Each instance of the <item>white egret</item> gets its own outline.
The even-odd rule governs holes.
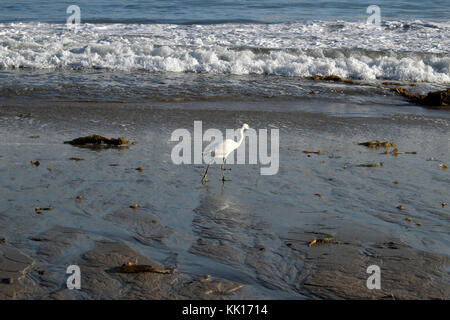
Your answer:
[[[248,124],[243,124],[240,130],[240,137],[237,142],[231,139],[227,139],[223,142],[219,141],[209,146],[203,151],[202,155],[208,155],[211,159],[208,164],[205,172],[202,178],[202,183],[207,182],[207,173],[210,166],[215,159],[222,159],[223,161],[221,166],[222,176],[222,182],[229,181],[229,179],[225,179],[224,174],[224,170],[226,170],[224,167],[225,162],[228,155],[240,146],[243,141],[244,137],[244,130],[249,130],[250,128]]]

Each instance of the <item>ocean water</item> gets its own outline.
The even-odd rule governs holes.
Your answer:
[[[367,24],[367,1],[133,1],[79,1],[81,24],[75,29],[66,28],[66,19],[71,15],[65,12],[71,1],[23,1],[0,1],[0,90],[3,99],[28,96],[49,98],[63,96],[75,99],[104,97],[106,92],[114,92],[111,99],[145,99],[150,91],[153,98],[165,98],[179,95],[181,90],[187,96],[241,96],[243,91],[255,96],[268,95],[299,97],[312,89],[307,85],[293,90],[301,80],[311,76],[335,74],[345,78],[362,80],[374,83],[385,80],[419,84],[419,90],[447,87],[450,82],[450,20],[448,8],[450,1],[376,1],[381,13],[381,26]],[[218,89],[225,79],[227,90]],[[94,81],[97,85],[98,94],[91,86]],[[200,92],[193,83],[201,84]]]
[[[69,0],[62,1],[43,0],[38,3],[33,0],[3,0],[0,4],[0,22],[26,22],[37,21],[51,23],[65,23],[67,16],[66,11],[67,7],[74,4],[79,6],[82,14],[81,19],[86,23],[111,23],[134,24],[162,23],[177,24],[249,23],[282,23],[296,21],[319,20],[367,20],[366,8],[370,5],[378,5],[384,18],[391,20],[407,20],[424,19],[434,21],[447,21],[449,17],[448,8],[450,4],[448,0],[428,1],[415,0],[411,1],[393,1],[387,0],[365,1],[357,0],[353,1],[337,0],[326,1],[296,0],[211,0],[207,1],[191,0],[140,0],[134,1],[112,0],[98,0],[94,1],[84,0],[73,1]]]

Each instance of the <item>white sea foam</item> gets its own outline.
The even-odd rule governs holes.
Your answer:
[[[186,72],[224,74],[268,74],[288,76],[304,76],[336,74],[346,78],[367,79],[387,79],[405,81],[428,82],[445,84],[450,82],[450,23],[427,23],[420,21],[398,22],[385,22],[381,27],[353,22],[323,22],[263,24],[181,25],[159,24],[139,25],[113,24],[107,25],[93,24],[81,25],[76,32],[66,29],[64,25],[36,23],[22,23],[0,24],[0,69],[26,68],[39,69],[102,69],[126,71],[141,70],[152,72]]]

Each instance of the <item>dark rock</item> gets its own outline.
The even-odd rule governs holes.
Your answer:
[[[445,90],[433,92],[429,92],[428,94],[423,101],[424,105],[435,106],[449,106],[450,104],[450,89]]]
[[[332,75],[324,76],[320,76],[308,77],[306,78],[310,80],[321,81],[330,81],[346,83],[351,84],[358,84],[358,82],[356,82],[353,80],[348,80],[333,74]]]
[[[14,283],[14,279],[12,278],[3,278],[5,279],[1,279],[1,283],[8,284],[12,284]]]
[[[407,89],[396,87],[398,88],[392,88],[392,92],[393,91],[407,98],[409,102],[415,103],[421,105],[433,107],[439,107],[450,106],[450,89],[440,91],[430,92],[426,95],[416,94],[411,94]]]

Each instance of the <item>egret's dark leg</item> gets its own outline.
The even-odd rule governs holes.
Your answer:
[[[212,162],[208,163],[206,170],[204,174],[202,174],[202,181],[201,179],[202,184],[206,183],[208,181],[207,178],[207,173],[209,168],[211,164],[211,163]]]
[[[224,167],[225,162],[225,158],[223,158],[223,162],[221,166],[222,176],[222,182],[228,181],[232,181],[230,179],[226,179],[224,175],[224,170],[226,170]]]

